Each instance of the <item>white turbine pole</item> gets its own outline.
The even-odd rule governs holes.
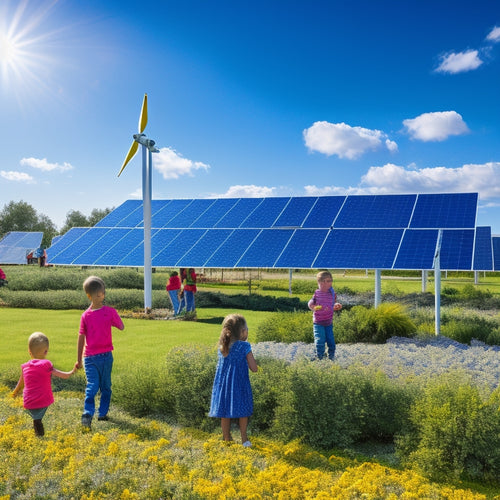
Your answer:
[[[143,209],[144,231],[144,306],[147,313],[152,307],[152,274],[151,251],[151,218],[152,178],[151,169],[152,163],[152,152],[144,145],[142,145],[143,161]]]

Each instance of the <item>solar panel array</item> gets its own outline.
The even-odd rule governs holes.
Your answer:
[[[265,268],[432,269],[439,229],[443,229],[441,268],[451,270],[469,270],[488,266],[487,228],[475,228],[477,205],[477,193],[422,194],[306,197],[239,198],[152,200],[152,266],[158,267]],[[72,228],[47,250],[49,262],[62,265],[129,266],[143,266],[143,210],[141,200],[127,200],[91,228]]]
[[[500,271],[500,236],[494,236],[492,237],[493,257],[494,261],[493,265],[493,269],[496,271]]]
[[[27,255],[40,247],[43,236],[43,232],[24,232],[14,231],[6,234],[0,241],[0,264],[27,264]]]

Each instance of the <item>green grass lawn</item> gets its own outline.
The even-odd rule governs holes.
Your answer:
[[[182,344],[193,344],[214,345],[214,350],[220,334],[222,321],[227,314],[238,311],[214,308],[197,310],[198,321],[153,320],[124,318],[125,329],[121,331],[113,329],[113,338],[115,349],[114,373],[118,374],[132,363],[144,360],[148,365],[161,363],[165,357],[166,352],[173,347]],[[0,350],[0,374],[19,372],[19,366],[29,359],[27,344],[29,335],[35,331],[41,331],[49,337],[50,343],[49,358],[59,370],[70,370],[76,360],[77,352],[77,340],[81,311],[73,310],[54,311],[48,310],[1,308],[1,324],[2,336],[5,342],[5,348]],[[253,343],[256,326],[272,312],[240,311],[246,317],[249,328],[249,340]]]

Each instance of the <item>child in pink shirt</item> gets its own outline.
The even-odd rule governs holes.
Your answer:
[[[80,369],[84,365],[87,382],[84,404],[84,409],[81,420],[84,427],[90,429],[93,416],[95,412],[95,397],[100,390],[101,395],[98,416],[98,420],[108,421],[108,413],[111,397],[111,375],[113,360],[112,326],[124,330],[124,324],[117,312],[114,308],[104,305],[105,293],[105,285],[102,279],[96,276],[90,276],[85,280],[83,287],[91,303],[88,309],[82,314],[78,339],[78,358],[77,365]]]
[[[38,436],[44,436],[44,427],[42,421],[47,409],[54,401],[51,384],[51,379],[52,375],[65,379],[69,378],[77,369],[77,363],[71,372],[63,372],[54,368],[52,363],[46,357],[49,347],[49,340],[42,332],[35,332],[29,337],[28,346],[31,360],[21,366],[22,373],[16,387],[12,393],[15,398],[22,389],[23,391],[23,406],[32,417],[35,434]]]

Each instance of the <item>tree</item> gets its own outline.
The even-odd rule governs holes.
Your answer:
[[[92,227],[98,222],[105,216],[111,212],[114,208],[108,208],[104,209],[93,209],[89,217],[86,217],[81,211],[71,210],[67,213],[65,222],[60,232],[62,234],[66,233],[70,229],[73,227]]]
[[[43,214],[38,214],[36,210],[29,204],[21,200],[20,202],[10,201],[0,212],[0,237],[2,237],[7,233],[13,231],[38,232],[43,232],[42,247],[50,246],[52,238],[58,233],[56,227],[49,217]]]

